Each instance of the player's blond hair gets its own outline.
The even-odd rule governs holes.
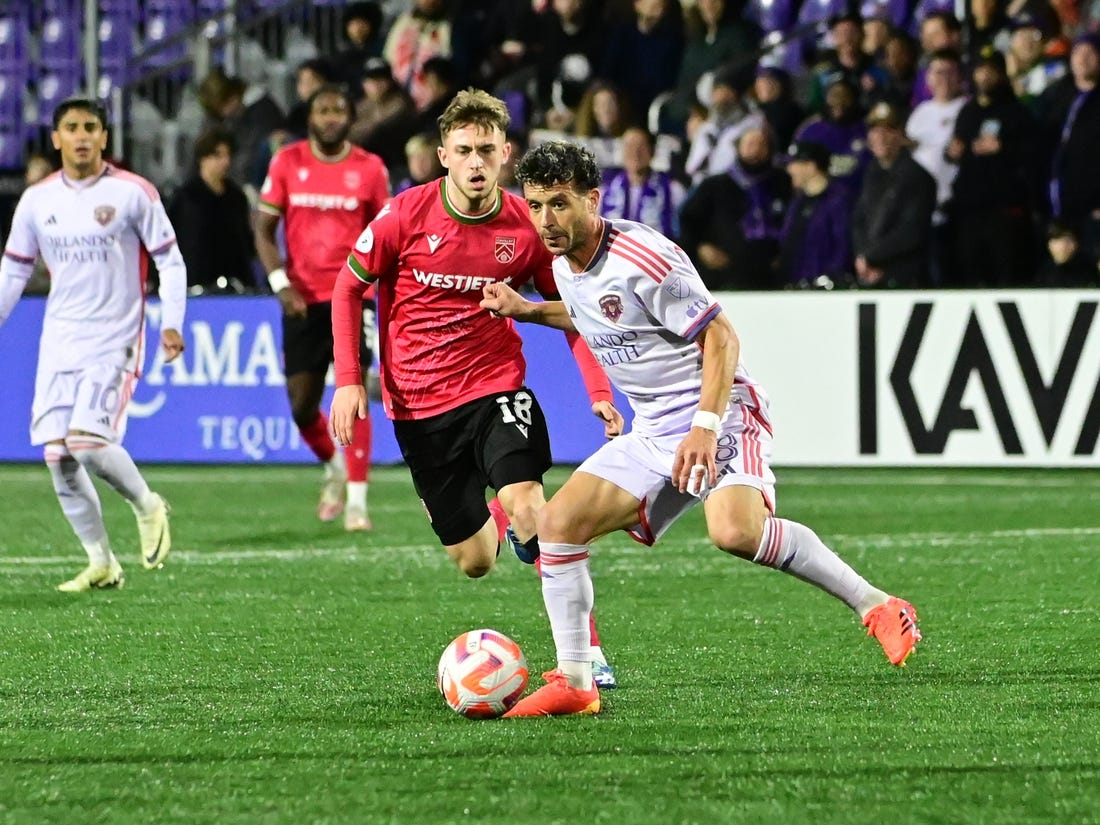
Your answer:
[[[510,123],[510,116],[507,108],[503,101],[482,90],[469,88],[457,93],[438,120],[441,138],[445,140],[449,133],[464,126],[476,126],[488,131],[499,129],[501,133],[505,133]]]

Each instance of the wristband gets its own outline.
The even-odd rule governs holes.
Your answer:
[[[281,267],[274,270],[268,274],[267,279],[270,287],[273,293],[277,294],[291,285],[290,281],[286,273],[284,268]]]
[[[717,434],[720,430],[721,420],[720,416],[712,412],[699,410],[693,416],[691,426],[709,430]]]

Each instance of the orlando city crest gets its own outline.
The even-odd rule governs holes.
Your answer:
[[[497,261],[503,264],[509,263],[514,259],[516,250],[516,237],[495,236],[495,243],[494,254]]]
[[[102,226],[107,226],[113,219],[116,213],[115,207],[108,205],[103,205],[95,208],[93,214],[94,219]]]
[[[614,323],[618,323],[623,313],[623,306],[620,297],[614,294],[603,295],[599,300],[599,305],[604,316]]]

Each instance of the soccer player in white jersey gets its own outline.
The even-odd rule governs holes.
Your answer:
[[[147,180],[105,162],[103,155],[107,143],[106,112],[92,99],[74,98],[62,102],[53,114],[52,142],[61,155],[62,169],[26,190],[17,205],[0,268],[0,326],[8,318],[30,276],[36,256],[41,254],[52,278],[41,335],[31,422],[31,443],[44,446],[44,454],[62,510],[87,553],[88,567],[57,588],[68,593],[123,586],[124,572],[110,545],[99,499],[89,473],[101,477],[130,502],[137,518],[144,567],[160,567],[171,548],[167,505],[161,496],[151,491],[122,442],[126,427],[127,410],[144,358],[146,252],[155,260],[160,277],[162,346],[166,362],[178,357],[185,347],[181,336],[186,294],[186,271],[172,228],[156,189]]]
[[[543,593],[557,651],[558,669],[543,675],[548,683],[518,703],[505,716],[592,714],[600,711],[600,695],[592,680],[587,647],[588,616],[594,602],[589,570],[589,546],[596,538],[621,529],[650,545],[690,508],[702,500],[710,539],[720,550],[785,572],[816,585],[856,610],[894,665],[902,665],[920,637],[913,606],[870,585],[804,525],[775,516],[775,480],[769,463],[772,439],[767,397],[739,362],[739,338],[683,251],[655,230],[633,221],[600,219],[599,169],[591,153],[576,145],[558,141],[539,145],[516,166],[531,218],[555,258],[553,270],[561,301],[529,302],[501,282],[484,287],[482,306],[501,315],[580,333],[613,382],[628,398],[635,413],[631,432],[607,443],[585,461],[537,515],[543,570]]]

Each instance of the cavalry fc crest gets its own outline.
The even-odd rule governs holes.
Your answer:
[[[103,205],[95,208],[93,214],[94,219],[102,226],[107,226],[113,219],[116,213],[115,207],[110,205]]]
[[[599,300],[599,305],[604,316],[614,323],[618,322],[622,316],[623,312],[623,307],[621,299],[618,295],[612,294],[602,296]]]
[[[497,261],[503,264],[509,263],[514,260],[516,249],[516,237],[495,236],[495,243],[494,254]]]

